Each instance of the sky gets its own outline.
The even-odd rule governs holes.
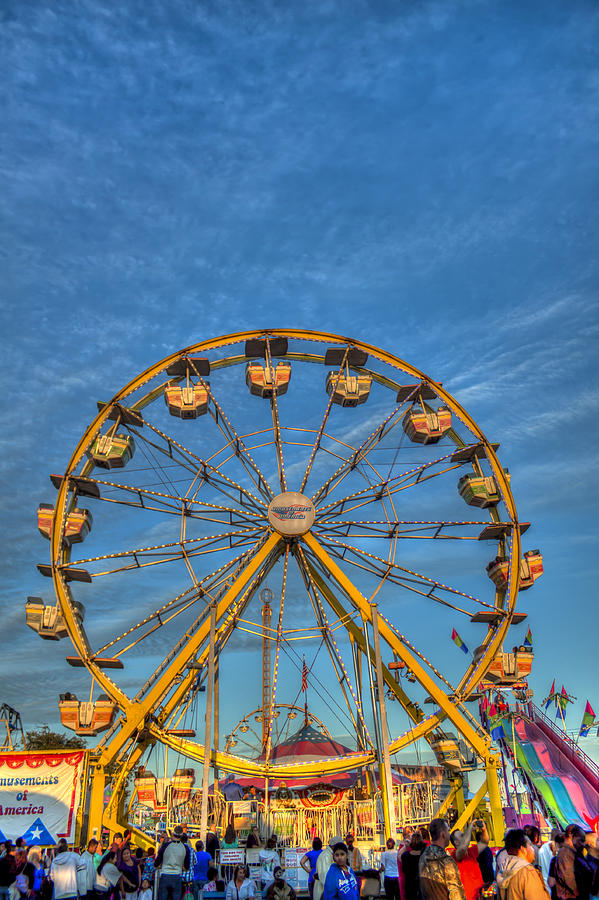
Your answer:
[[[2,601],[1,700],[20,710],[26,729],[42,722],[58,727],[57,694],[70,689],[85,697],[90,681],[63,661],[71,646],[42,642],[25,626],[24,603],[29,594],[52,599],[35,565],[48,560],[49,546],[36,530],[36,505],[54,500],[48,474],[62,471],[97,408],[146,367],[193,342],[246,329],[303,328],[342,334],[379,346],[442,382],[493,441],[499,441],[521,520],[533,522],[524,545],[543,552],[545,575],[520,601],[534,636],[535,659],[531,683],[539,702],[554,678],[578,699],[568,712],[568,727],[577,728],[587,698],[599,712],[596,658],[598,365],[597,260],[599,102],[599,11],[593,2],[321,2],[317,4],[223,2],[19,3],[6,0],[0,12],[0,94],[2,106],[0,241],[2,340]],[[107,632],[127,617],[122,597],[114,589],[90,602],[87,616]],[[462,660],[449,637],[437,647],[436,665],[453,679]],[[246,667],[256,693],[260,684],[251,649],[241,641],[228,671]],[[245,705],[230,674],[230,729]],[[292,670],[281,683],[291,703],[297,687]],[[428,628],[422,607],[412,606],[415,630]],[[588,738],[582,747],[599,760],[599,739]],[[230,383],[227,396],[241,416],[244,406]],[[305,397],[297,412],[322,410],[322,394],[313,408]],[[462,626],[466,643],[476,642],[475,625]]]

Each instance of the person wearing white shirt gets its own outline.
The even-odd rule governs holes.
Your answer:
[[[387,900],[400,900],[399,881],[398,853],[395,847],[395,842],[393,838],[389,838],[386,843],[387,850],[381,854],[381,867],[384,872],[384,889]]]
[[[232,880],[228,884],[226,892],[226,900],[251,900],[254,896],[254,883],[249,877],[249,869],[244,865],[239,865],[235,867]]]
[[[538,863],[546,886],[548,886],[549,869],[550,867],[551,861],[556,854],[556,848],[554,842],[556,835],[560,833],[560,828],[554,828],[551,833],[550,840],[544,843],[538,850]]]

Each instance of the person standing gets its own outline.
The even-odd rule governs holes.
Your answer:
[[[551,831],[550,839],[540,846],[538,854],[538,864],[544,879],[546,885],[548,886],[549,870],[551,862],[556,854],[555,840],[557,835],[561,833],[561,829],[555,828]]]
[[[420,882],[419,875],[419,861],[425,846],[420,834],[417,832],[412,835],[408,848],[401,854],[400,863],[404,876],[404,885],[403,900],[421,900]]]
[[[15,872],[16,868],[14,854],[14,848],[11,842],[7,840],[4,845],[4,853],[0,859],[0,900],[10,900],[10,888],[15,880]]]
[[[148,849],[146,858],[143,860],[142,875],[142,880],[147,880],[150,886],[153,886],[155,877],[155,849],[152,847]]]
[[[477,900],[484,882],[482,873],[478,861],[481,850],[485,848],[486,844],[482,844],[480,849],[476,843],[471,845],[472,832],[475,823],[471,822],[464,831],[455,830],[451,833],[450,838],[453,848],[449,850],[450,855],[456,860],[459,873],[467,900]]]
[[[81,859],[85,864],[85,893],[81,896],[85,896],[91,900],[95,895],[95,886],[97,870],[96,869],[96,853],[98,844],[97,839],[93,838],[88,842],[87,849],[81,855]]]
[[[388,838],[386,844],[386,850],[381,855],[381,868],[384,873],[384,889],[387,900],[400,900],[399,883],[399,864],[398,853],[395,848],[396,844],[394,838]]]
[[[354,846],[354,837],[353,833],[348,833],[345,840],[348,850],[348,859],[349,865],[354,872],[357,873],[361,871],[363,867],[363,860],[359,849]],[[359,878],[358,880],[358,886],[359,884]]]
[[[136,858],[132,856],[131,850],[129,845],[125,845],[121,855],[121,860],[117,867],[122,874],[123,878],[122,884],[125,894],[125,900],[136,900],[141,882],[140,869],[140,865]]]
[[[266,848],[259,851],[259,857],[261,868],[261,883],[262,891],[265,891],[274,879],[274,873],[275,867],[280,867],[280,858],[276,848],[276,839],[272,837],[267,840]]]
[[[258,826],[254,825],[251,830],[246,842],[246,849],[260,849],[263,847]]]
[[[205,849],[209,854],[212,860],[215,861],[216,852],[220,847],[220,843],[214,831],[207,831],[205,845]]]
[[[586,836],[581,826],[571,824],[566,827],[564,844],[558,851],[555,868],[555,886],[558,900],[572,900],[586,894],[584,880],[581,876],[584,870],[584,860],[583,853],[586,840]]]
[[[61,839],[57,845],[55,856],[50,867],[50,877],[54,886],[54,900],[66,900],[78,897],[77,882],[77,872],[85,869],[85,863],[78,854],[69,851],[66,840]]]
[[[314,890],[314,878],[316,871],[317,861],[322,851],[322,842],[320,838],[316,837],[312,842],[312,849],[306,852],[300,860],[300,865],[308,875],[308,887],[310,900],[313,900]]]
[[[28,854],[28,863],[31,867],[31,873],[33,876],[30,889],[32,893],[30,895],[31,898],[39,898],[41,895],[44,877],[44,871],[40,854],[37,848],[32,848]]]
[[[226,829],[225,834],[222,841],[221,849],[237,849],[239,846],[239,844],[236,831],[232,824],[229,824]]]
[[[183,842],[183,826],[177,825],[173,830],[171,839],[162,843],[155,860],[155,869],[160,869],[158,888],[158,900],[167,900],[170,892],[172,900],[181,900],[182,888],[182,875],[184,870],[188,872],[190,865],[190,850],[189,845]]]
[[[205,851],[203,841],[197,841],[195,847],[192,864],[192,878],[193,876],[192,889],[195,900],[199,900],[200,892],[204,885],[208,879],[207,875],[209,866],[211,865],[212,859],[209,853]]]
[[[338,842],[333,847],[333,862],[327,873],[324,886],[323,900],[358,900],[358,889],[356,877],[349,864],[347,846],[342,842]]]
[[[550,900],[541,872],[534,865],[535,854],[533,845],[522,829],[512,829],[507,834],[505,840],[505,846],[508,858],[503,870],[497,874],[497,884],[499,900]]]
[[[533,863],[535,867],[540,868],[539,858],[539,854],[541,843],[541,836],[540,829],[535,824],[526,824],[523,829],[533,848],[534,856],[534,861]]]
[[[450,842],[450,833],[447,821],[443,819],[438,818],[431,821],[429,829],[430,837],[430,843],[421,854],[419,866],[420,887],[423,900],[466,900],[456,861],[446,853],[446,849]]]
[[[313,889],[313,900],[321,900],[323,894],[326,877],[329,870],[333,862],[333,848],[337,843],[342,843],[340,836],[332,836],[329,841],[328,845],[321,852],[317,860],[317,866],[315,876],[315,881]]]

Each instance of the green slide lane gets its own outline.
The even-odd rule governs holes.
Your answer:
[[[544,768],[533,745],[527,742],[521,742],[516,738],[515,747],[516,757],[518,764],[526,773],[539,792],[547,808],[563,828],[569,821],[578,821],[578,816],[563,785],[557,777],[544,774]],[[513,746],[511,738],[511,728],[508,722],[504,721],[504,730],[508,743]]]

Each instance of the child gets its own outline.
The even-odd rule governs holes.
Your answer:
[[[208,882],[203,887],[204,894],[211,893],[224,892],[225,888],[224,881],[217,879],[218,870],[213,867],[209,867],[207,873]]]
[[[141,885],[141,889],[138,896],[138,900],[152,900],[153,892],[150,883],[148,879],[143,879]]]

